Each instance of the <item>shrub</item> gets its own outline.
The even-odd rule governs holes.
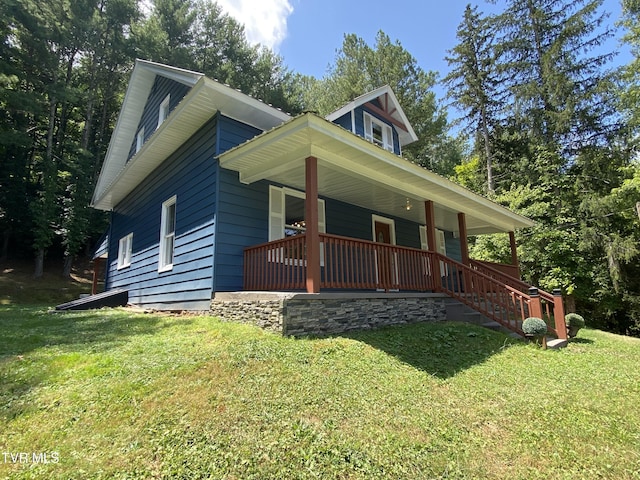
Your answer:
[[[568,313],[565,317],[565,322],[567,327],[581,328],[585,326],[585,322],[584,318],[580,315],[576,313]]]
[[[535,317],[529,317],[524,320],[522,325],[522,329],[525,335],[539,336],[547,334],[547,326],[545,322],[541,318]]]

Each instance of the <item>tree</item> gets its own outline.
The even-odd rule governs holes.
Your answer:
[[[482,147],[477,150],[484,155],[486,170],[486,190],[492,195],[495,191],[495,184],[493,166],[494,161],[491,140],[491,132],[498,121],[499,113],[500,97],[496,55],[494,47],[494,28],[491,21],[478,12],[478,8],[467,4],[463,19],[457,30],[457,38],[459,42],[450,52],[446,59],[451,69],[448,75],[442,81],[448,88],[447,95],[458,109],[466,114],[457,121],[462,124],[466,133],[471,132],[478,140],[476,144],[481,143]]]
[[[529,133],[535,141],[559,150],[565,159],[574,154],[584,145],[606,138],[613,112],[612,103],[606,101],[607,84],[611,80],[603,68],[612,59],[613,53],[590,53],[612,35],[611,29],[604,26],[607,14],[601,10],[602,0],[508,0],[506,10],[496,18],[500,34],[496,47],[501,59],[502,80],[508,87],[511,99],[509,112]],[[556,175],[561,164],[551,173]]]
[[[620,96],[622,110],[626,113],[628,124],[632,130],[635,138],[637,138],[637,133],[640,128],[640,110],[637,105],[640,105],[640,2],[637,0],[623,0],[622,3],[623,10],[622,25],[626,30],[623,40],[630,46],[633,57],[629,64],[622,68],[622,75],[624,82],[624,87]]]

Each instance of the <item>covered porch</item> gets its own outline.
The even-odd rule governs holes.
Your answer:
[[[564,330],[555,322],[561,315],[558,295],[539,293],[520,281],[514,233],[515,229],[532,226],[533,222],[436,174],[383,149],[312,113],[306,113],[219,156],[221,167],[238,172],[240,181],[247,184],[263,180],[304,191],[304,229],[294,236],[279,238],[246,249],[244,259],[244,289],[248,291],[301,291],[314,294],[324,291],[365,291],[446,293],[519,333],[522,320],[528,316],[544,317],[554,333],[561,338]],[[371,240],[331,234],[331,218],[326,218],[327,232],[320,232],[318,202],[321,197],[368,209],[389,216],[408,220],[423,228],[425,239],[422,249],[398,245],[394,240],[373,230]],[[509,233],[512,265],[489,265],[469,259],[467,236],[498,232]],[[437,229],[450,231],[460,241],[460,260],[454,260],[438,252]]]

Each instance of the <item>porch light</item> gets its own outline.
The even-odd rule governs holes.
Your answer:
[[[408,212],[409,211],[412,209],[412,205],[409,198],[406,199],[405,208]]]

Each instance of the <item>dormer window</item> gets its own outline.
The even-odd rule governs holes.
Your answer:
[[[159,110],[158,125],[158,129],[160,126],[168,116],[169,114],[170,98],[170,94],[167,94],[167,95],[160,105]]]
[[[380,121],[366,112],[364,112],[364,125],[365,139],[387,150],[392,152],[394,151],[393,144],[393,134],[390,126]]]

